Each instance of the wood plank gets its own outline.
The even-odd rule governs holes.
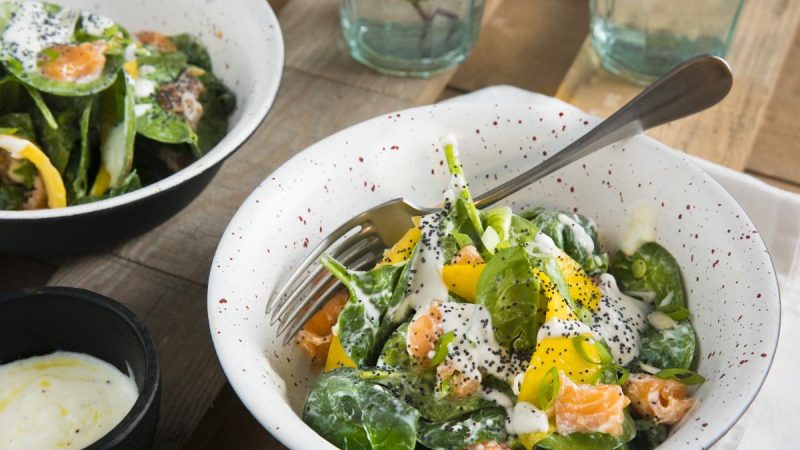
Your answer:
[[[654,129],[648,134],[674,147],[739,170],[746,166],[769,100],[792,42],[787,36],[793,36],[800,22],[800,2],[789,2],[782,0],[764,0],[757,2],[745,2],[728,58],[735,73],[735,82],[731,94],[717,107],[687,119]],[[640,91],[640,88],[611,75],[599,67],[598,61],[587,40],[556,95],[592,113],[606,116]]]
[[[312,143],[336,131],[371,117],[406,107],[407,102],[381,94],[345,85],[286,67],[281,92],[269,117],[243,147],[227,161],[211,185],[185,210],[154,230],[119,247],[114,251],[119,256],[198,283],[205,283],[214,252],[225,227],[238,207],[256,186],[283,162]]]
[[[800,183],[789,182],[784,180],[760,173],[749,170],[745,172],[767,183],[784,190],[797,193],[800,193]]]
[[[753,152],[747,164],[748,169],[776,178],[787,180],[795,183],[800,184],[800,144],[798,140],[800,136],[800,121],[798,115],[800,104],[800,28],[794,36],[792,48],[784,66],[755,142]]]
[[[427,104],[433,102],[451,79],[457,69],[453,69],[428,79],[388,77],[362,66],[351,58],[341,35],[338,0],[292,0],[285,8],[281,15],[281,24],[287,37],[292,35],[293,39],[286,39],[286,66],[354,87],[405,100],[408,106]],[[485,20],[490,17],[502,0],[489,0],[486,5]]]
[[[231,387],[226,384],[192,437],[184,446],[183,450],[214,450],[218,449],[235,450],[249,450],[253,449],[276,450],[287,449],[283,445],[268,433],[262,427],[243,405]]]
[[[92,290],[115,299],[127,306],[141,319],[155,340],[161,364],[162,386],[161,417],[157,434],[152,449],[172,449],[180,447],[191,433],[217,395],[225,380],[213,352],[207,324],[205,302],[205,285],[190,282],[118,257],[100,254],[86,257],[63,265],[48,284],[79,287]]]
[[[466,91],[471,91],[496,84],[507,84],[550,95],[554,94],[570,67],[588,32],[589,9],[587,0],[504,0],[503,5],[490,18],[482,30],[480,38],[471,56],[455,75],[449,86]]]

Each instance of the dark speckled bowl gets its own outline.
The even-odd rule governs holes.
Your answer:
[[[49,287],[0,296],[0,364],[23,358],[46,354],[61,350],[89,354],[112,364],[125,374],[130,369],[139,391],[139,396],[131,410],[118,425],[100,440],[89,446],[86,450],[141,450],[149,447],[155,434],[159,415],[161,385],[158,357],[152,337],[128,309],[114,300],[86,290],[62,287]]]
[[[214,67],[214,71],[236,94],[237,106],[229,122],[229,131],[225,138],[207,154],[186,168],[158,182],[122,196],[89,204],[51,210],[25,211],[0,211],[0,254],[76,254],[108,247],[155,227],[184,208],[209,184],[225,159],[238,149],[265,118],[276,96],[282,75],[284,55],[283,42],[278,21],[265,0],[187,0],[166,2],[162,0],[70,0],[65,3],[72,7],[99,13],[117,21],[131,31],[155,30],[170,34],[187,32],[197,36],[207,45]]]

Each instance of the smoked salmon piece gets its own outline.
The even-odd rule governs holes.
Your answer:
[[[336,294],[316,313],[311,318],[298,333],[297,338],[297,342],[303,352],[311,358],[312,366],[319,367],[326,361],[329,348],[332,337],[332,327],[337,322],[339,314],[348,300],[349,294],[345,289]]]
[[[582,432],[587,433],[600,432],[618,436],[623,434],[624,409],[630,402],[619,385],[593,385],[573,383],[563,372],[559,370],[560,384],[560,390],[554,405],[556,428],[559,434],[566,435],[576,432]]]
[[[631,400],[633,409],[639,414],[656,419],[657,422],[667,425],[676,424],[688,412],[695,403],[695,399],[687,397],[689,387],[675,380],[658,378],[652,375],[642,374],[632,374],[623,389],[625,393]]]
[[[453,257],[450,262],[452,264],[479,264],[484,263],[484,260],[476,248],[472,244],[464,247],[455,255]]]
[[[104,53],[107,47],[106,43],[102,41],[95,41],[78,44],[58,45],[51,47],[45,51],[55,52],[56,56],[44,61],[40,66],[41,73],[54,80],[75,82],[92,80],[100,74],[104,68],[106,59]]]
[[[439,308],[440,302],[434,301],[429,306],[426,313],[418,315],[410,322],[407,334],[407,350],[410,356],[420,363],[427,363],[432,359],[435,349],[436,343],[439,337],[443,332],[441,312]]]
[[[493,440],[472,444],[464,448],[464,450],[511,450],[511,448],[506,442],[500,442]]]
[[[143,44],[151,46],[162,52],[168,53],[169,52],[173,52],[177,50],[175,43],[167,36],[159,32],[151,31],[143,31],[136,34],[137,39]]]

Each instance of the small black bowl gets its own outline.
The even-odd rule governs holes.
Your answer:
[[[113,365],[126,374],[130,367],[140,395],[131,410],[117,426],[101,439],[89,446],[87,450],[113,449],[118,450],[140,450],[148,448],[152,442],[158,421],[161,389],[159,363],[153,339],[144,327],[127,308],[115,301],[91,291],[64,287],[46,287],[0,296],[0,364],[23,358],[47,354],[59,350],[89,354]]]

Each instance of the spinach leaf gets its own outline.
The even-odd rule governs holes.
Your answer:
[[[479,213],[474,203],[467,184],[459,157],[455,142],[444,142],[444,153],[448,168],[452,178],[451,187],[455,188],[458,192],[454,192],[458,199],[462,200],[465,207],[468,219],[472,225],[474,233],[479,236],[483,235],[484,230]]]
[[[694,356],[696,345],[696,339],[694,331],[689,321],[680,321],[672,328],[660,330],[653,328],[648,328],[641,337],[639,360],[645,363],[662,369],[673,368],[688,369],[691,365]]]
[[[438,422],[452,419],[474,411],[494,405],[494,403],[476,394],[460,398],[444,395],[438,389],[438,382],[436,374],[432,369],[419,372],[407,371],[386,371],[377,369],[375,370],[364,370],[359,374],[362,378],[386,387],[392,391],[396,396],[415,408],[426,419],[433,422]]]
[[[33,122],[31,116],[26,113],[10,113],[0,116],[0,128],[15,129],[15,136],[28,140],[35,143],[36,139]]]
[[[212,71],[211,59],[205,45],[198,39],[192,35],[183,33],[185,34],[174,35],[169,37],[172,42],[176,45],[178,51],[185,55],[188,63],[201,68],[207,71]]]
[[[136,131],[136,120],[134,111],[135,91],[132,81],[128,76],[123,75],[108,89],[100,95],[100,154],[102,166],[110,177],[109,184],[111,188],[117,189],[121,187],[132,168],[134,146]]]
[[[45,75],[40,70],[26,70],[21,61],[17,60],[6,47],[7,43],[0,39],[0,60],[8,71],[25,84],[40,91],[62,96],[82,96],[94,94],[104,90],[115,82],[124,62],[124,49],[130,42],[128,32],[118,25],[113,26],[110,34],[99,37],[91,36],[82,29],[79,11],[75,10],[72,14],[58,14],[64,8],[51,3],[44,3],[44,12],[49,16],[50,20],[55,20],[75,30],[73,35],[68,43],[78,43],[99,39],[103,39],[107,44],[105,65],[97,78],[87,81],[56,80]],[[0,11],[0,30],[4,30],[21,3],[15,2],[2,3]]]
[[[578,432],[567,435],[552,434],[537,443],[538,447],[551,450],[613,450],[621,447],[634,438],[636,434],[636,425],[626,409],[623,424],[623,432],[621,436],[615,436],[605,433],[596,432],[592,433],[582,433]]]
[[[538,280],[533,273],[525,251],[518,246],[499,250],[486,265],[478,280],[476,302],[486,307],[491,316],[496,338],[503,345],[518,351],[532,351],[535,346],[539,323],[535,319],[540,301],[540,296]]]
[[[406,403],[398,399],[386,388],[362,379],[354,369],[342,368],[323,374],[316,382],[309,393],[304,409],[303,420],[320,435],[335,445],[343,449],[381,449],[392,450],[413,449],[416,443],[418,412]]]
[[[408,321],[397,328],[386,341],[380,354],[376,365],[379,368],[389,370],[405,370],[409,369],[414,365],[412,359],[407,350],[407,334],[409,323]]]
[[[27,201],[28,189],[24,186],[20,184],[11,184],[7,185],[0,182],[0,210],[20,210]]]
[[[71,155],[78,143],[80,138],[78,122],[79,123],[78,110],[74,109],[65,109],[57,114],[56,121],[58,126],[52,127],[40,113],[34,115],[33,118],[40,137],[42,150],[45,152],[51,162],[62,175],[64,174]]]
[[[204,112],[196,127],[197,143],[195,156],[199,158],[216,146],[226,135],[228,126],[228,118],[235,108],[236,103],[235,94],[209,71],[206,71],[200,78],[206,89],[199,97],[199,101],[203,106]]]
[[[475,245],[480,251],[483,247],[480,237],[477,233],[470,218],[467,203],[464,199],[459,198],[455,200],[449,213],[443,220],[442,225],[445,235],[440,239],[440,243],[445,261],[449,261],[458,253],[460,249],[468,245]]]
[[[654,304],[658,310],[668,314],[685,309],[686,305],[685,294],[679,265],[673,256],[662,246],[654,242],[650,242],[643,245],[633,254],[629,256],[620,251],[613,256],[609,271],[615,277],[623,291],[630,295],[641,298],[651,297]]]
[[[650,420],[644,419],[637,419],[635,422],[637,432],[635,437],[628,445],[629,450],[650,450],[657,447],[667,439],[668,435],[668,428],[662,424],[657,424]]]
[[[507,434],[505,426],[507,416],[505,410],[499,407],[492,407],[479,410],[462,417],[442,422],[435,422],[419,421],[418,441],[427,448],[435,450],[458,450],[473,444],[493,440],[500,442],[507,440]]]
[[[134,170],[122,182],[119,187],[112,188],[102,195],[89,195],[76,199],[73,204],[84,204],[114,197],[140,189],[142,185],[138,175]]]
[[[608,255],[600,251],[600,246],[597,237],[596,225],[588,218],[579,214],[538,207],[521,215],[536,225],[548,236],[552,239],[554,243],[582,266],[588,275],[596,275],[605,271],[608,265]]]
[[[88,188],[88,173],[91,162],[91,150],[93,141],[92,126],[92,121],[95,99],[94,97],[88,97],[81,109],[81,114],[79,123],[80,135],[80,152],[72,152],[70,160],[66,172],[65,180],[71,191],[70,199],[74,203],[86,196]],[[75,108],[79,107],[76,103]]]
[[[338,336],[349,357],[359,366],[372,362],[379,351],[382,340],[378,338],[380,333],[379,328],[388,309],[394,305],[394,290],[402,270],[408,264],[385,265],[366,272],[350,270],[330,256],[324,254],[319,261],[349,289],[350,297],[338,317]],[[388,329],[386,336],[392,331]]]
[[[134,161],[134,165],[142,180],[143,184],[147,185],[154,183],[167,177],[191,164],[195,159],[190,146],[186,144],[168,144],[155,141],[140,135],[137,136],[135,145],[136,151],[136,157]]]

